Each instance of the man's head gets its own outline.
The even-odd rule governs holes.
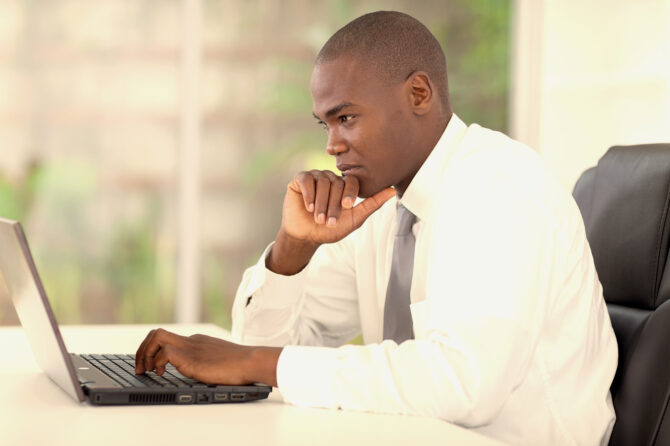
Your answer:
[[[328,131],[327,152],[337,158],[338,167],[344,175],[356,176],[360,183],[359,197],[367,197],[386,187],[395,186],[402,193],[425,160],[439,138],[451,115],[448,94],[445,56],[438,42],[426,27],[410,16],[397,12],[380,11],[359,17],[336,32],[326,43],[317,56],[311,81],[314,115]]]

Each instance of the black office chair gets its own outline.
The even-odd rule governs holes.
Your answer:
[[[670,445],[670,301],[670,264],[668,260],[670,231],[670,144],[645,145],[610,148],[596,166],[584,172],[575,186],[573,193],[584,219],[587,234],[619,347],[619,363],[611,389],[617,418],[610,442],[611,445]]]

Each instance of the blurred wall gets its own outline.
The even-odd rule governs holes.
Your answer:
[[[512,105],[512,134],[537,149],[554,171],[564,186],[571,190],[581,172],[594,164],[611,145],[656,142],[670,142],[670,0],[625,1],[621,0],[516,0],[515,48]]]

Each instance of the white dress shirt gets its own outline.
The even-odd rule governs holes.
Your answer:
[[[419,218],[413,229],[416,239],[414,268],[410,298],[415,339],[401,343],[382,341],[384,305],[395,237],[397,197],[386,203],[357,230],[338,243],[320,246],[305,270],[293,276],[279,276],[264,267],[270,245],[256,265],[246,270],[233,307],[233,336],[244,344],[284,346],[277,368],[278,386],[286,401],[298,405],[438,417],[510,443],[536,445],[607,444],[615,418],[609,388],[617,366],[617,346],[579,211],[572,197],[555,180],[534,151],[500,133],[474,125],[467,126],[454,114],[441,138],[403,195],[401,203]],[[362,332],[364,345],[342,345]]]

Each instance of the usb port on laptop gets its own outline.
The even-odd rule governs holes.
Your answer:
[[[187,394],[182,394],[178,395],[178,403],[183,403],[181,404],[188,403],[192,403],[193,401],[193,395]]]
[[[230,399],[233,401],[244,401],[245,397],[245,394],[243,393],[231,393],[230,395]]]

